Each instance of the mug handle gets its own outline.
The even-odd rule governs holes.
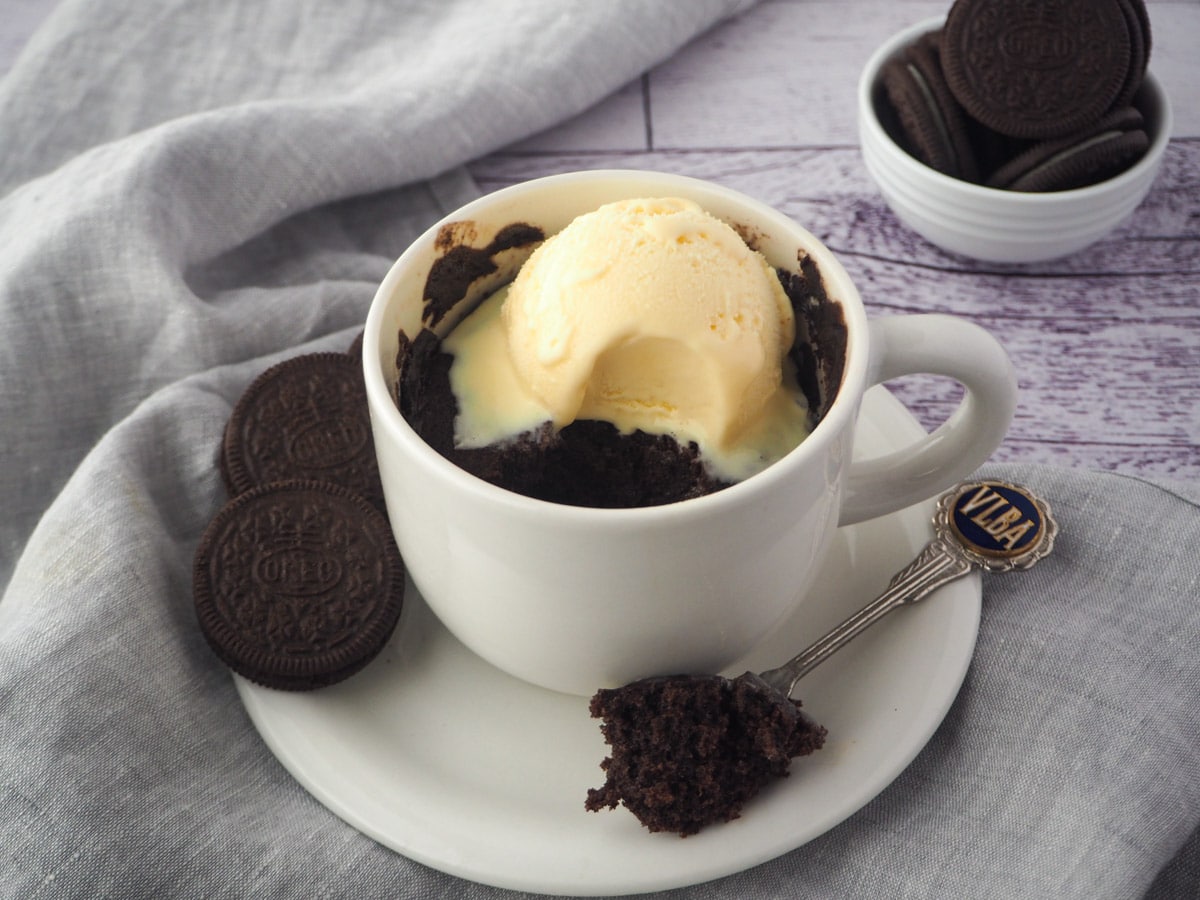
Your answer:
[[[913,444],[880,457],[853,462],[848,470],[838,525],[846,525],[887,514],[931,497],[957,483],[982,465],[1003,440],[1014,414],[1017,400],[1016,376],[1011,361],[998,341],[981,327],[960,318],[937,314],[915,314],[879,318],[869,321],[871,354],[867,376],[869,387],[903,375],[924,373],[949,376],[962,384],[966,392],[957,409],[935,431]]]

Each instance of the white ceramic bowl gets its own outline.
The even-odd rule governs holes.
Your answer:
[[[859,132],[864,163],[890,208],[908,226],[934,244],[948,251],[989,262],[1024,263],[1060,257],[1084,248],[1114,230],[1142,201],[1158,171],[1173,126],[1170,104],[1158,81],[1148,72],[1134,102],[1144,116],[1151,147],[1139,162],[1115,177],[1088,187],[1048,193],[1015,192],[981,186],[947,176],[918,161],[894,141],[881,123],[878,109],[884,94],[879,74],[886,63],[925,33],[940,28],[944,20],[940,16],[920,22],[894,35],[876,50],[863,69],[858,86]]]

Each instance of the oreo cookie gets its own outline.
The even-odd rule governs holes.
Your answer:
[[[896,115],[902,144],[909,153],[934,169],[955,178],[970,181],[979,180],[979,167],[962,110],[945,81],[939,62],[938,32],[924,35],[903,53],[885,65],[880,74],[885,93]]]
[[[348,353],[329,352],[302,355],[273,366],[253,381],[238,401],[224,432],[220,469],[231,497],[260,485],[286,479],[310,479],[339,484],[361,494],[380,509],[384,507],[369,418],[361,360]]]
[[[1047,0],[1033,4],[1019,0],[956,0],[942,29],[923,35],[881,68],[878,107],[882,125],[910,155],[948,176],[1001,189],[1047,192],[1083,187],[1111,178],[1136,162],[1150,147],[1149,135],[1133,103],[1146,76],[1151,45],[1150,23],[1144,0]]]
[[[1085,128],[1103,116],[1140,76],[1146,54],[1137,59],[1129,24],[1137,19],[1136,10],[1122,5],[1128,0],[957,0],[949,11],[942,35],[942,64],[948,86],[969,115],[995,131],[1017,138],[1041,140],[1064,137]]]
[[[1146,73],[1151,47],[1151,33],[1149,16],[1143,0],[1120,0],[1121,9],[1126,21],[1126,26],[1130,36],[1131,59],[1125,82],[1111,108],[1118,109],[1131,105]]]
[[[1073,189],[1102,181],[1127,169],[1147,151],[1149,144],[1142,115],[1131,106],[1106,116],[1092,127],[1070,137],[1036,144],[996,170],[986,182],[989,186],[1017,191],[1044,192]]]
[[[203,535],[193,561],[193,594],[199,627],[217,656],[235,672],[263,686],[286,690],[309,690],[333,684],[359,671],[383,648],[398,622],[404,598],[405,572],[386,517],[362,497],[340,486],[323,482],[294,480],[264,485],[236,496],[219,511]]]

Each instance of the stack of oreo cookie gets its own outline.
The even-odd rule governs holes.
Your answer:
[[[193,592],[199,626],[216,655],[238,674],[267,687],[304,691],[338,682],[360,670],[383,648],[398,622],[404,595],[405,571],[385,513],[372,439],[361,365],[361,344],[357,339],[348,353],[310,353],[281,362],[261,374],[242,394],[226,427],[219,455],[219,468],[230,497],[203,534],[194,559]]]
[[[1150,143],[1134,99],[1146,72],[1151,46],[1150,25],[1143,0],[956,0],[942,29],[926,34],[885,66],[880,76],[893,116],[887,128],[911,156],[952,177],[1001,189],[1042,192],[1073,189],[1105,180],[1128,168],[1145,154]]]

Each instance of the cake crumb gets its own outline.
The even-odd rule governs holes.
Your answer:
[[[643,679],[620,688],[598,690],[588,706],[593,717],[602,720],[600,729],[612,752],[600,765],[607,777],[603,787],[590,789],[584,808],[592,812],[624,805],[650,832],[674,832],[685,838],[711,824],[738,818],[745,804],[772,780],[787,776],[792,757],[809,755],[823,745],[827,730],[802,713],[797,699],[782,703],[748,679],[682,675]]]

